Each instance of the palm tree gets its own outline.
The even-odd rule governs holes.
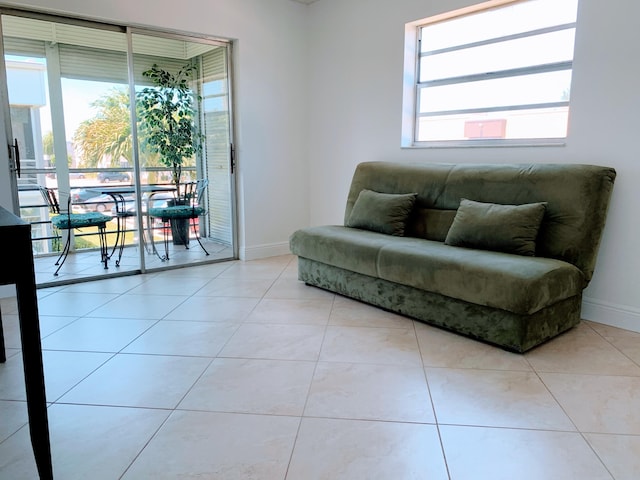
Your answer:
[[[114,88],[106,95],[93,102],[91,106],[97,109],[97,113],[93,118],[86,120],[80,124],[73,137],[74,143],[80,154],[85,167],[97,167],[102,158],[110,158],[111,166],[119,166],[121,158],[130,161],[133,155],[128,90],[120,88]]]

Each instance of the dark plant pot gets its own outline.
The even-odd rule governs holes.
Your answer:
[[[173,244],[176,245],[182,245],[189,246],[189,219],[170,219],[171,230],[172,234]],[[168,203],[169,206],[173,206],[177,204],[183,205],[187,203],[183,200],[169,200]]]
[[[171,230],[174,245],[182,245],[189,246],[189,219],[170,219]]]

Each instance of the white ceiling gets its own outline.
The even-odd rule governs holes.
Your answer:
[[[307,5],[319,0],[293,0],[293,1],[304,4],[308,4]]]

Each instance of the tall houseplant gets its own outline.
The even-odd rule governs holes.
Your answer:
[[[187,160],[192,159],[201,147],[202,136],[199,131],[196,122],[196,109],[199,98],[191,87],[190,82],[197,70],[195,65],[187,64],[174,74],[154,64],[150,69],[143,72],[143,76],[149,79],[153,85],[145,88],[137,94],[136,103],[137,114],[140,122],[140,137],[144,148],[151,153],[158,154],[161,162],[171,169],[172,179],[177,191],[177,198],[180,199],[180,187],[183,163]],[[188,245],[188,221],[182,220],[171,221],[174,243]]]
[[[140,136],[146,149],[152,153],[158,153],[162,163],[171,169],[172,180],[179,194],[184,160],[191,159],[200,150],[201,138],[196,122],[196,109],[198,97],[189,84],[196,71],[196,65],[187,64],[174,74],[165,70],[155,64],[148,70],[144,71],[142,75],[150,80],[154,86],[144,88],[137,95],[137,112],[140,123]]]

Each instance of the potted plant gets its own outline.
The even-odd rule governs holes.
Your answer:
[[[171,169],[172,181],[176,188],[178,198],[180,198],[180,185],[184,161],[192,158],[200,150],[202,137],[196,122],[196,110],[198,97],[191,87],[190,82],[197,69],[195,65],[189,63],[174,74],[161,68],[156,64],[141,74],[151,81],[153,85],[145,88],[137,94],[136,105],[142,143],[146,151],[158,154],[161,162]],[[174,230],[174,244],[177,239],[184,239],[184,243],[188,245],[188,224],[184,223],[179,230]],[[177,227],[172,222],[172,229]]]

